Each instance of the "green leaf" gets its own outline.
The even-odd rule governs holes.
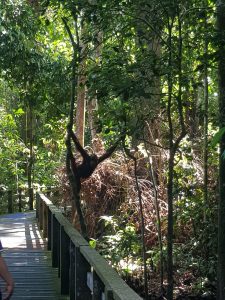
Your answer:
[[[23,109],[21,108],[18,109],[14,112],[16,116],[17,115],[23,115],[25,113]]]
[[[91,239],[89,242],[90,247],[94,249],[96,248],[96,245],[97,243],[95,239]]]
[[[214,147],[215,147],[217,143],[219,143],[222,138],[223,134],[224,136],[225,131],[225,127],[224,127],[220,129],[214,136],[211,142],[211,146]]]

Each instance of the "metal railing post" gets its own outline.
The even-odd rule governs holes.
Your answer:
[[[60,270],[61,290],[61,294],[64,295],[69,294],[69,278],[70,260],[70,255],[69,250],[70,240],[67,234],[66,234],[63,226],[61,226],[60,231]]]
[[[60,230],[60,226],[55,216],[55,214],[52,214],[52,227],[51,229],[52,243],[51,247],[52,251],[52,267],[55,268],[59,266],[59,248]]]
[[[34,208],[33,207],[34,197],[33,188],[29,188],[28,192],[29,194],[29,210],[33,210]]]
[[[20,187],[18,190],[18,204],[19,212],[22,212],[22,190]]]
[[[13,213],[13,197],[12,190],[9,190],[8,193],[8,213]]]

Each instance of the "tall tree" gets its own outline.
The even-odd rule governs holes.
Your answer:
[[[76,116],[76,120],[75,124],[76,128],[76,133],[79,140],[82,146],[84,146],[84,135],[85,127],[86,105],[86,75],[85,77],[86,59],[85,57],[86,53],[85,54],[86,46],[83,40],[84,38],[85,27],[85,23],[81,20],[80,19],[81,26],[80,24],[81,28],[79,31],[81,32],[78,32],[78,26],[76,26],[77,36],[81,35],[80,36],[79,40],[78,39],[77,43],[79,42],[79,47],[80,51],[78,71],[77,90],[77,99]],[[75,21],[78,22],[78,20]]]
[[[219,172],[219,197],[218,220],[218,291],[217,300],[225,300],[225,160],[224,156],[225,150],[225,134],[223,134],[220,143],[220,149]],[[217,3],[217,22],[219,39],[218,56],[218,80],[219,102],[219,124],[220,128],[225,128],[225,54],[224,56],[225,50],[225,0],[218,0]]]

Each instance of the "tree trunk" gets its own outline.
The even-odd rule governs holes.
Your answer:
[[[153,157],[151,151],[151,149],[147,149],[147,146],[145,142],[145,147],[148,157],[150,177],[153,185],[154,197],[154,202],[156,214],[157,222],[158,241],[159,245],[160,259],[160,278],[161,292],[163,292],[163,278],[164,274],[163,269],[164,271],[163,260],[163,242],[162,238],[161,221],[160,210],[158,196],[158,189],[157,182],[155,174],[155,170],[156,168],[153,164]],[[148,122],[146,122],[147,128],[148,128],[149,138],[149,140],[152,135],[152,139],[154,143],[154,138],[152,134],[150,126]]]
[[[168,72],[168,98],[167,113],[169,128],[169,150],[168,173],[167,193],[168,199],[168,221],[167,244],[167,258],[168,262],[167,269],[167,281],[168,279],[167,298],[169,300],[173,300],[173,268],[173,246],[174,224],[173,198],[174,198],[173,192],[174,184],[174,165],[175,155],[179,147],[181,140],[185,137],[186,133],[184,118],[182,98],[182,83],[183,79],[182,68],[182,57],[183,53],[182,36],[182,22],[180,16],[179,8],[177,5],[178,33],[178,90],[177,95],[174,100],[173,91],[174,84],[173,79],[173,75],[171,71]],[[174,59],[172,51],[172,44],[174,20],[172,17],[170,24],[168,24],[168,48],[169,52],[168,61],[168,69],[172,71],[172,66]],[[172,112],[173,114],[173,104],[176,104],[180,126],[179,133],[175,133],[175,127],[173,123]]]
[[[77,96],[76,121],[76,134],[83,148],[84,145],[84,138],[85,122],[86,102],[86,94],[85,89],[86,77],[82,74],[81,73],[78,79]],[[84,63],[81,63],[80,70],[80,72],[84,72]]]
[[[73,15],[74,19],[76,28],[77,41],[76,43],[69,27],[65,18],[61,18],[64,24],[67,32],[70,38],[71,43],[73,48],[73,59],[71,79],[71,92],[70,107],[69,118],[67,128],[67,134],[66,145],[67,149],[66,158],[66,164],[67,174],[70,184],[72,191],[73,205],[73,209],[75,206],[78,216],[82,235],[88,240],[86,225],[82,209],[80,198],[80,193],[78,190],[78,184],[77,179],[73,173],[71,166],[71,162],[75,159],[72,152],[71,137],[71,131],[73,130],[74,120],[74,109],[76,96],[76,92],[75,88],[79,86],[78,81],[76,74],[76,70],[82,66],[78,64],[82,61],[80,50],[79,39],[79,35],[77,23],[77,15],[75,14]],[[83,141],[83,136],[79,136],[80,140]],[[78,58],[76,61],[77,55],[78,52]],[[84,114],[82,117],[84,121]],[[82,81],[80,76],[80,82]],[[85,99],[82,96],[81,99]],[[83,106],[83,110],[86,108]]]
[[[97,134],[98,130],[96,129],[98,120],[98,116],[97,116],[96,112],[98,109],[98,105],[97,92],[96,90],[96,95],[91,99],[89,99],[88,104],[88,118],[92,141],[92,146],[94,150],[94,152],[100,152],[103,150],[102,147],[103,144],[101,138]],[[100,32],[98,32],[96,37],[97,37],[96,49],[94,55],[95,59],[100,62],[100,61],[102,50],[103,34],[101,30]]]
[[[33,210],[33,184],[32,180],[33,162],[33,113],[32,106],[33,105],[29,104],[27,115],[27,129],[28,135],[27,133],[28,138],[29,148],[29,154],[27,170],[28,187],[29,199],[29,209],[32,210]]]
[[[143,261],[144,275],[144,291],[145,295],[144,299],[147,300],[148,298],[148,287],[147,268],[147,257],[146,253],[145,236],[145,226],[144,213],[142,196],[141,191],[139,185],[137,173],[137,160],[135,156],[133,156],[128,148],[127,149],[124,143],[124,149],[127,156],[133,160],[134,164],[134,173],[136,188],[138,198],[139,202],[140,219],[141,223],[141,232],[142,252]]]
[[[170,151],[168,167],[168,175],[167,190],[168,212],[167,221],[168,219],[167,238],[167,279],[168,283],[167,294],[168,300],[173,300],[173,181],[174,169],[173,171],[174,165],[174,155],[172,151],[173,149],[173,142],[174,134],[172,120],[172,99],[173,83],[171,71],[170,70],[168,76],[168,98],[167,113],[169,128],[169,145]],[[168,39],[169,43],[169,47],[168,68],[171,70],[172,62],[172,30],[173,22],[168,28],[169,35]]]
[[[83,44],[82,39],[84,32],[84,26],[83,24],[80,35],[81,36],[80,41],[79,47],[81,48],[80,57],[79,73],[77,85],[77,98],[76,117],[75,121],[76,123],[76,134],[82,147],[84,146],[84,140],[85,122],[86,102],[86,84],[85,67],[85,52],[86,48],[84,42]]]
[[[97,97],[92,98],[94,99],[89,99],[87,102],[87,107],[88,121],[91,134],[91,138],[93,141],[96,137],[97,133],[95,126],[95,120],[94,116],[97,105]],[[94,152],[98,152],[95,150],[94,148]]]
[[[219,195],[218,218],[218,281],[218,289],[217,300],[225,300],[225,161],[224,157],[225,145],[225,134],[223,134],[220,144],[220,149],[219,172]],[[218,55],[219,53],[218,62],[218,81],[219,103],[219,124],[220,128],[225,127],[225,54],[224,56],[225,50],[225,0],[221,0],[217,2],[217,23],[219,36],[219,40]]]
[[[168,208],[168,213],[167,220],[168,218],[167,239],[167,278],[168,282],[167,297],[168,300],[172,300],[173,298],[173,285],[174,287],[173,280],[173,241],[174,223],[173,202],[173,188],[174,168],[174,157],[175,153],[174,153],[173,149],[170,149],[169,163],[168,172],[167,194]]]
[[[204,221],[206,222],[207,215],[208,201],[208,104],[209,100],[208,93],[208,67],[207,63],[208,47],[208,43],[207,38],[205,33],[205,39],[204,52],[205,56],[204,67],[204,146],[203,161],[204,167],[203,165],[204,173]],[[205,27],[207,30],[207,15],[206,13],[205,23]],[[208,5],[207,1],[205,2],[206,6]]]

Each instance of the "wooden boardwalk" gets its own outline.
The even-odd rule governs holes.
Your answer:
[[[19,213],[0,216],[0,238],[5,250],[2,255],[3,255],[13,276],[15,283],[15,289],[14,294],[11,299],[14,300],[26,300],[30,299],[45,300],[64,300],[69,298],[60,296],[60,284],[58,278],[58,270],[51,267],[51,261],[50,254],[46,249],[46,244],[41,237],[35,219],[35,212],[30,212],[26,213]],[[1,281],[2,292],[4,289],[3,282]]]

